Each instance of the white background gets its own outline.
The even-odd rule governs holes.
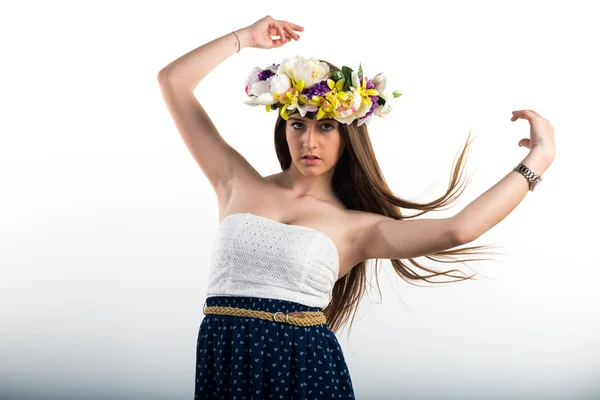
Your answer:
[[[422,263],[443,270],[480,271],[480,280],[421,287],[410,285],[395,275],[386,259],[380,274],[382,300],[373,277],[348,339],[347,328],[338,334],[359,399],[585,399],[600,395],[600,313],[597,200],[599,113],[598,15],[592,2],[523,1],[385,2],[237,2],[225,1],[5,2],[0,8],[1,61],[0,66],[0,385],[1,398],[78,399],[192,399],[194,387],[195,347],[207,286],[209,259],[218,224],[217,196],[181,139],[163,101],[155,74],[178,56],[268,15],[304,26],[301,39],[272,50],[247,48],[225,60],[201,82],[195,93],[226,141],[239,151],[264,176],[280,172],[272,142],[276,114],[245,105],[244,81],[250,70],[298,54],[357,69],[360,61],[367,78],[384,71],[402,96],[395,100],[388,119],[374,118],[369,129],[379,163],[393,192],[402,197],[427,202],[446,190],[453,161],[472,128],[476,137],[468,156],[467,174],[473,179],[458,203],[449,211],[426,215],[431,218],[453,215],[505,176],[529,151],[516,143],[530,134],[527,120],[510,121],[512,110],[533,109],[552,122],[556,135],[557,155],[536,192],[529,192],[514,212],[472,244],[497,244],[505,255],[470,265]]]

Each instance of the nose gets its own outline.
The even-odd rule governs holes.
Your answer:
[[[307,147],[307,149],[314,149],[316,146],[318,133],[316,132],[317,128],[313,125],[312,125],[305,131],[306,135],[304,139],[305,143],[305,147]]]

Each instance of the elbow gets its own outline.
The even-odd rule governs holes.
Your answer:
[[[463,232],[454,232],[453,237],[454,243],[454,247],[457,247],[468,243],[475,240],[471,238],[471,236]]]
[[[169,65],[167,65],[160,70],[157,75],[157,78],[159,82],[166,81],[173,81],[173,79],[174,75],[172,69]]]
[[[168,79],[168,75],[165,69],[163,69],[159,71],[157,75],[157,80],[160,82],[164,81]]]
[[[190,86],[181,82],[181,80],[176,77],[171,70],[164,69],[159,71],[157,75],[157,79],[160,85],[172,87],[176,86],[179,88],[186,88]]]
[[[475,234],[472,229],[470,229],[454,220],[451,225],[452,225],[451,229],[450,229],[452,237],[456,246],[464,245],[477,239],[478,235]]]

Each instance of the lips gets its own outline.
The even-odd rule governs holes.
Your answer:
[[[301,158],[312,159],[320,159],[319,157],[311,155],[309,156],[310,155],[306,155]]]
[[[305,164],[310,165],[316,165],[321,161],[319,158],[313,159],[308,158],[304,157],[303,156],[302,160]]]

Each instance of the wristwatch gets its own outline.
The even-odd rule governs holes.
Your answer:
[[[539,176],[522,163],[520,163],[512,170],[518,172],[522,174],[528,180],[529,184],[529,189],[530,191],[534,191],[535,187],[542,181],[542,177],[540,176]]]

